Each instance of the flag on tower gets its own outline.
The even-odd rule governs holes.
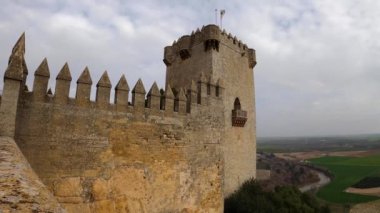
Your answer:
[[[224,10],[220,10],[220,14],[222,17],[225,13],[225,10],[223,9]]]
[[[223,9],[221,10],[220,11],[220,28],[222,28],[222,23],[223,15],[225,14],[225,10]]]

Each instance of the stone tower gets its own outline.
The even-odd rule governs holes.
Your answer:
[[[224,169],[224,183],[223,188],[224,196],[227,196],[235,190],[246,180],[256,176],[256,127],[254,81],[253,69],[256,64],[255,50],[249,48],[234,36],[223,31],[216,25],[208,25],[190,35],[182,36],[176,43],[176,41],[170,46],[165,47],[164,62],[167,66],[166,77],[166,86],[170,85],[174,91],[179,91],[181,87],[188,88],[187,96],[190,99],[198,97],[197,103],[202,102],[204,97],[208,94],[216,94],[223,93],[224,111],[224,131],[221,132],[223,140],[220,141],[223,153]],[[197,86],[198,96],[191,95],[194,88]],[[197,84],[192,80],[197,79]]]

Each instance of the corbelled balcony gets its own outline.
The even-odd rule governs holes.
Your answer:
[[[247,120],[247,111],[242,110],[238,109],[234,109],[233,111],[232,109],[232,126],[239,127],[244,127],[245,124]]]

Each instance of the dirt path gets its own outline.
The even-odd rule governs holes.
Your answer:
[[[319,171],[315,170],[314,170],[317,174],[320,180],[318,182],[310,184],[300,187],[299,186],[299,190],[302,192],[305,192],[310,191],[310,190],[319,188],[327,184],[331,181],[331,179],[323,173]]]
[[[380,201],[378,200],[376,201],[375,201],[367,203],[363,203],[355,205],[350,211],[350,213],[379,213],[380,205]]]
[[[366,188],[360,189],[362,188],[357,188],[349,187],[351,188],[347,188],[345,191],[349,193],[360,194],[365,195],[380,196],[380,187],[370,188]]]

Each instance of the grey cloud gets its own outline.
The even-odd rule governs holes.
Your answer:
[[[190,33],[198,27],[214,22],[214,8],[226,9],[223,27],[257,51],[258,64],[255,69],[258,136],[275,136],[368,133],[380,131],[380,83],[379,64],[380,52],[380,42],[377,38],[380,34],[380,2],[347,0],[293,1],[258,0],[254,1],[228,1],[224,3],[216,1],[113,1],[49,1],[41,0],[32,2],[26,1],[8,1],[2,4],[0,23],[1,40],[0,45],[0,65],[4,70],[13,44],[22,31],[27,31],[27,61],[31,75],[44,57],[48,58],[53,77],[67,60],[73,73],[73,79],[77,78],[85,66],[89,65],[94,83],[99,79],[104,70],[108,70],[114,85],[122,74],[126,74],[130,86],[134,85],[138,78],[142,78],[147,89],[155,80],[162,88],[164,84],[165,67],[162,61],[163,47],[170,44],[181,35]]]

